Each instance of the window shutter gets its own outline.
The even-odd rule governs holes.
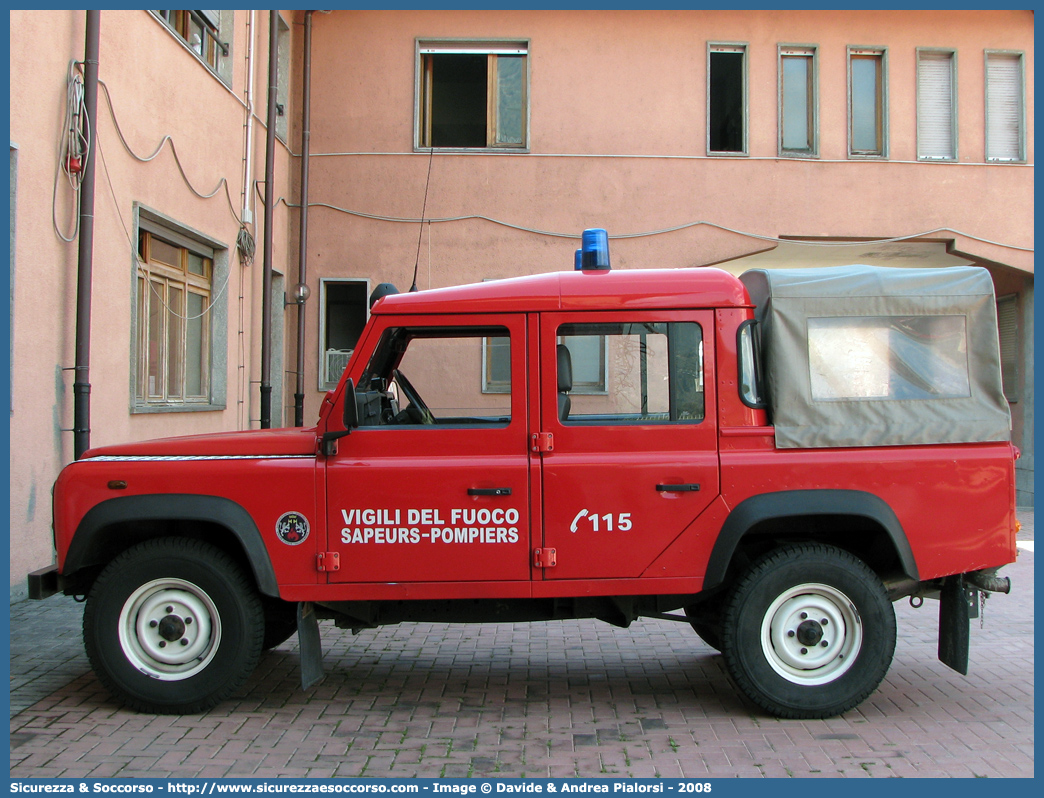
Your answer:
[[[1002,385],[1003,392],[1010,403],[1018,401],[1018,347],[1017,304],[1014,296],[1001,298],[997,302],[998,326],[999,330],[1001,363]]]
[[[220,10],[198,10],[197,12],[206,23],[209,26],[216,31],[219,29],[220,23]]]
[[[1016,54],[987,54],[987,159],[992,160],[1021,160],[1022,119],[1021,98],[1021,57]]]
[[[917,125],[918,157],[932,159],[954,159],[956,155],[954,136],[953,75],[953,57],[951,53],[920,53],[918,63],[918,116]]]

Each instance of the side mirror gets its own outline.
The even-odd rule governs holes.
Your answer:
[[[345,385],[344,395],[343,422],[345,429],[340,431],[329,431],[323,434],[321,441],[320,448],[323,455],[329,457],[337,455],[337,440],[350,434],[351,430],[358,427],[358,412],[354,382],[348,378]]]
[[[350,430],[359,426],[358,410],[356,394],[354,383],[352,379],[346,379],[344,394],[343,421],[346,430]]]

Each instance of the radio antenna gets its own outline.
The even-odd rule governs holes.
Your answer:
[[[422,210],[419,227],[417,251],[413,280],[409,292],[417,292],[417,278],[418,272],[424,221],[425,221],[426,207],[434,148],[432,146],[429,151],[429,162],[427,172]]]

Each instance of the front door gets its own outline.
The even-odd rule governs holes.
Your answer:
[[[340,568],[328,574],[334,582],[471,582],[525,580],[530,579],[530,496],[526,401],[526,328],[523,314],[487,316],[382,318],[372,334],[381,336],[369,363],[352,365],[361,409],[360,427],[339,441],[338,453],[327,460],[328,550],[340,553]]]
[[[544,579],[581,579],[655,577],[646,569],[719,494],[719,478],[714,407],[713,315],[711,311],[622,312],[544,314],[540,329],[541,383],[541,428],[553,436],[553,449],[543,454],[543,546],[556,549],[556,566],[544,569]]]

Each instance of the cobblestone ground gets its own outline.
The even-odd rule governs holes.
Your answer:
[[[16,777],[572,777],[628,776],[639,777],[1030,777],[1034,776],[1033,514],[1023,511],[1020,560],[1004,571],[1014,582],[1012,594],[989,599],[982,628],[973,620],[971,667],[965,678],[936,661],[937,605],[930,601],[917,611],[904,601],[896,605],[900,633],[894,663],[882,686],[863,705],[837,718],[820,721],[782,721],[767,716],[741,697],[726,677],[722,657],[702,643],[684,623],[644,620],[623,631],[595,621],[488,625],[404,624],[354,635],[322,623],[326,676],[315,688],[300,691],[294,640],[264,655],[258,671],[236,696],[209,713],[187,717],[152,716],[127,711],[110,699],[88,667],[79,632],[82,606],[65,597],[11,605],[11,776]]]

